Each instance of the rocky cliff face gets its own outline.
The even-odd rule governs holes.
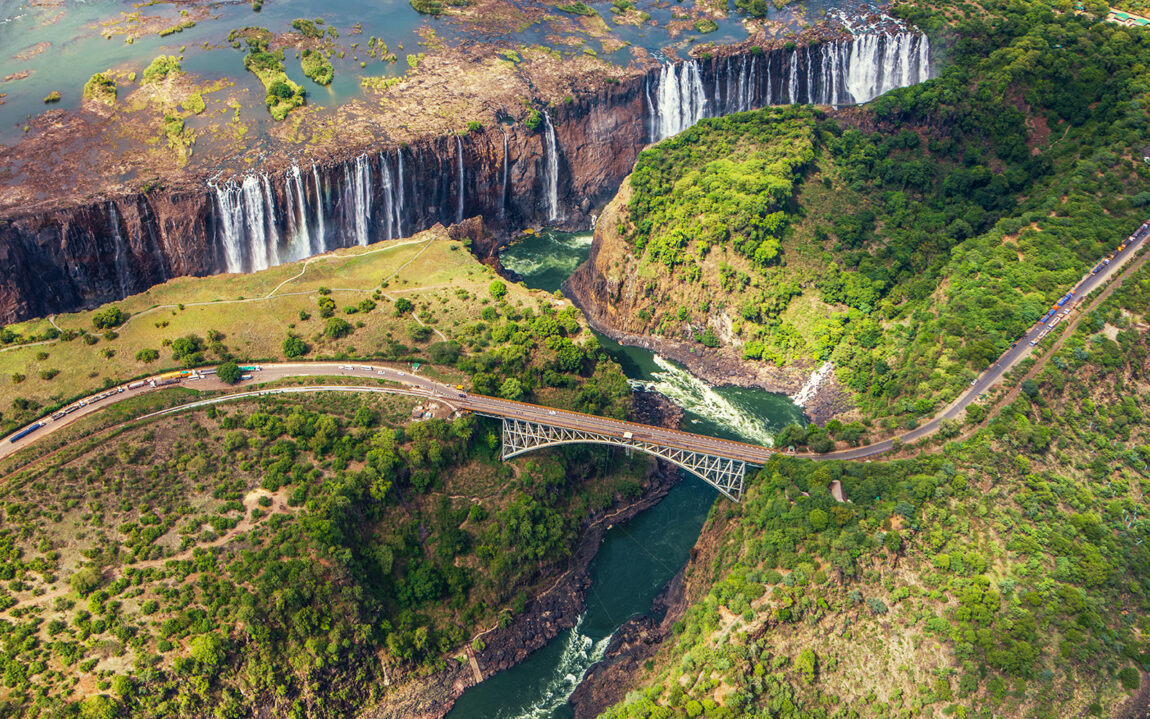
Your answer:
[[[705,117],[783,103],[835,103],[864,101],[888,89],[924,80],[930,73],[929,46],[922,34],[904,32],[825,38],[792,49],[732,48],[707,57],[625,71],[595,91],[544,109],[530,130],[523,106],[496,110],[497,123],[467,134],[430,137],[410,144],[369,147],[316,164],[293,164],[232,178],[212,178],[197,188],[127,195],[70,209],[12,216],[0,221],[0,323],[90,307],[135,293],[173,276],[252,271],[342,247],[411,235],[437,223],[452,224],[477,215],[503,239],[513,230],[544,223],[567,228],[587,227],[592,211],[612,196],[645,145],[678,132]],[[499,241],[476,248],[481,257],[498,249]]]

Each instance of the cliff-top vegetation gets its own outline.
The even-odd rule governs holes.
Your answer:
[[[882,420],[882,429],[911,428],[949,402],[1084,273],[1138,227],[1150,206],[1150,195],[1143,191],[1150,169],[1141,160],[1150,91],[1137,59],[1150,47],[1150,34],[1035,6],[990,20],[967,19],[949,36],[951,62],[936,80],[889,93],[862,110],[837,117],[773,108],[755,116],[713,118],[641,154],[630,182],[631,197],[625,214],[612,222],[631,247],[640,290],[627,321],[644,331],[735,347],[746,359],[780,364],[834,361],[838,380],[850,390],[865,416]],[[609,272],[620,277],[631,271],[624,265]]]

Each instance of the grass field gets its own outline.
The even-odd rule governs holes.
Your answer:
[[[352,248],[251,274],[176,279],[115,303],[129,318],[110,340],[94,327],[92,318],[100,309],[16,324],[9,328],[24,337],[42,333],[52,321],[61,330],[86,331],[88,336],[0,349],[0,408],[4,428],[16,427],[59,404],[110,385],[180,366],[166,343],[191,334],[204,340],[203,360],[210,365],[231,354],[240,360],[267,361],[283,359],[282,344],[290,332],[300,337],[310,346],[305,358],[381,356],[399,343],[416,356],[430,344],[452,337],[457,327],[477,319],[481,306],[489,301],[488,285],[496,277],[458,242],[450,240],[443,229],[432,229],[408,239]],[[345,338],[331,339],[323,334],[326,322],[317,305],[324,287],[336,305],[335,316],[350,322],[355,330]],[[556,301],[549,295],[510,285],[508,298],[512,304],[533,305]],[[404,297],[414,305],[412,312],[396,317],[394,302]],[[371,311],[345,312],[369,297],[378,305]],[[149,363],[136,360],[139,351],[156,349],[160,359]],[[420,324],[433,328],[430,337],[415,340]],[[222,335],[215,346],[208,340],[209,331]]]

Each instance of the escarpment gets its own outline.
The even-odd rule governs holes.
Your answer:
[[[644,146],[694,125],[699,119],[776,104],[806,103],[841,104],[865,101],[889,89],[921,81],[930,75],[929,44],[921,33],[902,32],[849,35],[808,45],[769,49],[750,47],[630,72],[595,91],[526,112],[523,107],[497,109],[494,123],[474,132],[426,138],[410,144],[372,146],[322,162],[266,169],[231,178],[214,177],[197,186],[104,198],[78,207],[17,214],[0,220],[0,321],[7,322],[105,304],[176,276],[251,271],[356,244],[407,236],[438,223],[451,224],[479,215],[497,238],[472,249],[484,258],[515,230],[544,223],[570,229],[589,225],[591,214],[614,194]]]

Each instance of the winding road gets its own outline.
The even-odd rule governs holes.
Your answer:
[[[326,362],[269,363],[247,371],[238,391],[142,415],[135,422],[226,401],[269,395],[315,392],[347,392],[400,394],[428,398],[451,408],[493,417],[515,419],[579,431],[592,432],[733,459],[761,467],[777,451],[773,448],[471,393],[403,369],[375,364],[345,364]],[[171,373],[103,391],[78,402],[52,417],[39,420],[39,427],[29,433],[27,427],[0,442],[0,458],[6,457],[110,405],[135,396],[164,389],[161,379]],[[1052,325],[1036,323],[960,396],[928,422],[896,439],[902,443],[912,442],[936,431],[943,421],[957,419],[967,407],[1028,356],[1030,352],[1050,330]],[[1072,307],[1119,272],[1129,262],[1150,231],[1150,226],[1143,224],[1097,272],[1085,275],[1073,288],[1073,296],[1049,322],[1056,325],[1068,318]],[[795,455],[818,459],[855,460],[891,451],[896,440],[892,438],[860,447],[819,454]],[[171,385],[204,391],[229,391],[237,388],[220,381],[209,369],[207,374],[194,370]],[[273,382],[302,377],[343,377],[378,380],[385,384],[324,384],[284,387],[265,387]],[[244,386],[261,385],[258,389],[248,389]]]

